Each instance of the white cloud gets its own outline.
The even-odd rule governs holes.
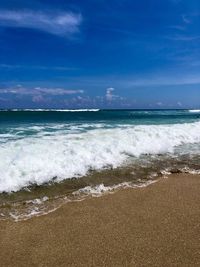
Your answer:
[[[61,96],[67,95],[82,94],[84,93],[84,90],[78,90],[59,88],[41,88],[43,87],[27,88],[23,87],[20,85],[16,86],[18,87],[12,87],[8,88],[0,89],[0,94],[6,94],[23,95],[42,96],[42,95]]]
[[[11,70],[16,69],[23,69],[44,70],[48,70],[63,71],[67,71],[76,70],[78,69],[73,67],[59,66],[51,66],[35,65],[18,65],[4,64],[0,64],[0,68],[3,69]]]
[[[40,92],[45,94],[54,95],[68,95],[77,94],[81,93],[80,94],[84,93],[84,90],[72,90],[60,88],[45,88],[37,87],[33,89],[38,92]]]
[[[166,86],[185,85],[189,85],[200,84],[200,77],[198,74],[192,75],[188,75],[184,73],[177,73],[175,76],[173,73],[169,73],[165,75],[163,75],[159,73],[158,72],[156,76],[155,74],[153,75],[152,73],[151,77],[147,76],[146,77],[142,77],[139,79],[126,79],[128,80],[124,81],[124,85],[126,82],[126,86],[131,87],[135,86],[133,87],[139,86],[137,87],[156,86]]]
[[[117,96],[113,95],[113,92],[115,89],[111,87],[109,88],[107,88],[106,91],[106,100],[108,101],[112,101],[114,97],[115,98]]]
[[[185,31],[186,29],[186,27],[185,26],[177,25],[171,25],[173,26],[169,26],[169,28],[181,31]]]
[[[156,104],[161,107],[162,105],[163,107],[163,103],[161,102],[157,102]]]
[[[0,25],[6,27],[25,28],[34,29],[50,33],[51,34],[63,36],[68,36],[79,31],[79,27],[81,23],[82,19],[82,15],[69,12],[62,12],[56,13],[36,11],[26,10],[28,11],[18,11],[0,10]]]
[[[37,95],[32,97],[32,101],[36,103],[44,102],[45,100],[43,96],[41,95]]]
[[[182,107],[182,103],[179,101],[178,100],[177,105],[180,107]]]
[[[200,39],[200,35],[182,35],[178,34],[180,35],[175,34],[177,35],[167,36],[166,39],[174,41],[181,41],[186,42],[195,41]]]
[[[184,23],[186,24],[190,24],[191,22],[192,21],[188,18],[189,17],[183,14],[182,17]]]

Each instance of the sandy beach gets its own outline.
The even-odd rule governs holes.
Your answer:
[[[16,266],[129,266],[200,266],[200,175],[177,174],[161,180],[145,188],[121,190],[115,193],[96,198],[90,198],[80,202],[68,203],[50,214],[19,222],[0,221],[0,263],[1,267]]]

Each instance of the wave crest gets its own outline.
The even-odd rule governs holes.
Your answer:
[[[0,145],[0,168],[1,172],[0,181],[0,192],[6,191],[7,192],[16,191],[24,187],[34,184],[40,185],[50,181],[54,176],[56,181],[60,181],[69,178],[83,176],[87,174],[89,170],[99,170],[110,166],[114,168],[118,167],[131,157],[138,157],[143,154],[152,154],[173,153],[176,148],[182,145],[200,143],[200,122],[195,123],[168,125],[147,125],[120,127],[113,129],[102,129],[102,128],[80,133],[70,133],[56,132],[50,136],[46,135],[42,135],[9,141]]]

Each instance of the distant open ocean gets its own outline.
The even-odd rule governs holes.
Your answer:
[[[154,181],[158,177],[173,172],[200,172],[200,110],[100,110],[96,109],[86,110],[38,110],[0,110],[0,218],[12,217],[16,219],[46,212],[49,208],[53,209],[64,201],[69,201],[89,194],[98,195],[102,193],[119,187],[136,186],[142,186]],[[43,203],[51,203],[47,205]]]

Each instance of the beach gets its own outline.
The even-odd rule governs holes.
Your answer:
[[[67,203],[55,211],[45,215],[18,222],[0,221],[0,258],[2,267],[15,266],[182,266],[200,266],[200,175],[174,174],[166,178],[162,178],[157,182],[146,187],[120,190],[113,194],[107,194],[101,197],[89,197],[83,201]]]
[[[200,67],[200,0],[136,1],[46,0],[2,0],[0,4],[0,142],[0,267],[187,267],[200,267]]]

